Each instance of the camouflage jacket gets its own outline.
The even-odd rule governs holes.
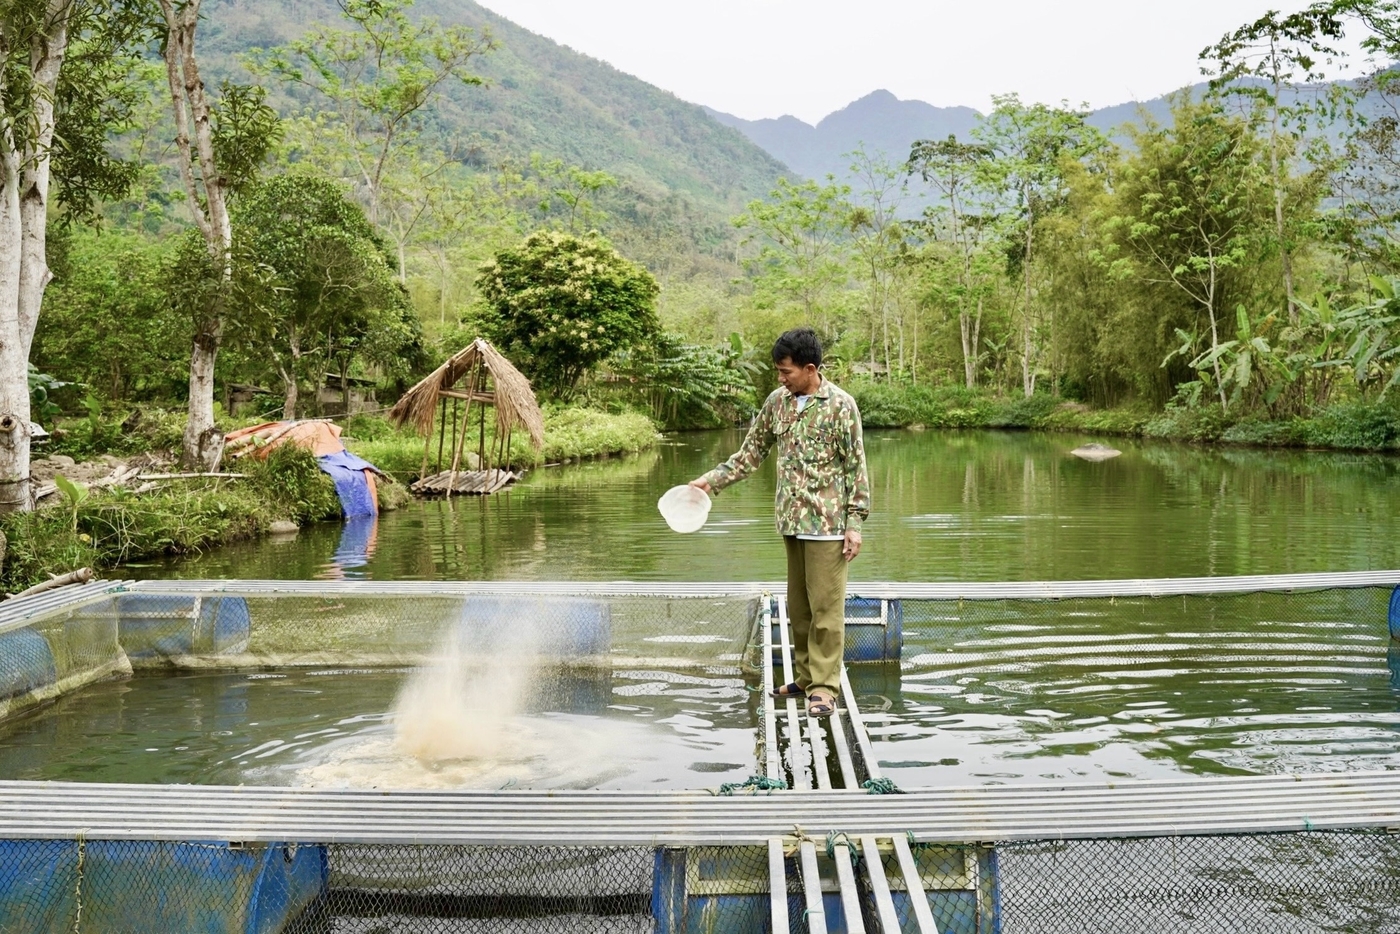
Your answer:
[[[870,493],[859,410],[854,398],[825,378],[799,414],[795,396],[781,387],[768,397],[739,450],[732,457],[702,477],[715,492],[752,474],[776,444],[778,456],[775,506],[778,531],[783,535],[839,535],[847,531],[859,531],[869,513]]]

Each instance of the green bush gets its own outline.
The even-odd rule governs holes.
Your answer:
[[[9,546],[0,579],[7,590],[18,590],[44,579],[48,573],[60,573],[82,567],[106,568],[128,561],[198,552],[265,532],[273,520],[286,519],[306,523],[339,516],[340,508],[331,479],[320,470],[314,456],[306,450],[283,446],[271,452],[266,462],[248,462],[238,465],[247,480],[194,480],[175,483],[158,492],[139,495],[120,489],[93,493],[77,506],[75,530],[72,510],[66,503],[0,517],[0,530],[5,533]]]
[[[335,517],[340,514],[340,505],[332,480],[320,467],[316,457],[306,449],[284,444],[274,448],[263,462],[246,460],[239,465],[249,476],[249,482],[274,518],[287,518],[302,524]]]
[[[1348,449],[1376,450],[1395,447],[1400,435],[1400,412],[1390,403],[1358,403],[1335,404],[1306,420],[1301,432],[1304,443],[1314,446]]]
[[[1159,439],[1207,443],[1221,440],[1227,430],[1233,423],[1228,414],[1217,403],[1197,407],[1171,406],[1145,424],[1143,430],[1144,436]]]
[[[545,412],[545,442],[541,457],[547,462],[586,458],[622,453],[634,453],[653,446],[656,440],[657,428],[647,416],[636,412],[611,413],[576,407],[549,408]]]

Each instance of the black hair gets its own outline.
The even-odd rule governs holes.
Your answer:
[[[814,330],[808,326],[790,330],[782,334],[776,341],[772,350],[772,357],[775,364],[790,358],[793,363],[800,367],[810,364],[821,367],[823,356],[821,344]]]

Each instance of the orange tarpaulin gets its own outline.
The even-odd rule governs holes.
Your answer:
[[[251,456],[263,461],[275,447],[290,443],[310,451],[318,458],[344,453],[346,449],[340,438],[342,429],[330,421],[318,420],[272,422],[237,430],[225,436],[225,450],[229,457]],[[363,473],[368,492],[369,504],[377,504],[377,482],[374,469],[364,469]]]
[[[317,457],[338,453],[346,449],[340,439],[342,429],[333,422],[318,420],[272,422],[237,430],[228,434],[225,439],[226,451],[230,456],[253,456],[259,459],[265,459],[273,448],[288,443],[308,449]]]

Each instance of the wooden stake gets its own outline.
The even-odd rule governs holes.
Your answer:
[[[446,419],[447,399],[444,397],[440,397],[440,404],[439,445],[436,466],[436,472],[441,472],[443,455],[443,444],[446,434]]]
[[[430,421],[429,430],[425,438],[425,444],[420,473],[420,480],[427,476],[427,468],[430,455],[431,445],[433,434],[432,422]]]
[[[464,446],[468,433],[466,426],[468,425],[471,402],[470,397],[467,401],[463,419],[463,429],[453,457],[449,482],[446,494],[449,498],[454,493],[457,474]],[[477,380],[481,366],[479,362],[471,375],[470,392],[475,392]]]

